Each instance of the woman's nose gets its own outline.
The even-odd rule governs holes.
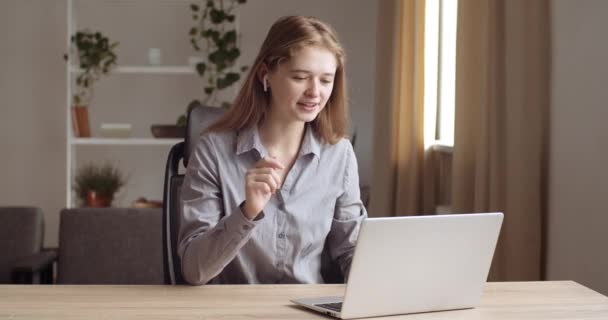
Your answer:
[[[309,96],[314,97],[318,96],[319,94],[320,85],[318,81],[314,79],[310,80],[312,81],[309,81],[308,87],[305,93]]]

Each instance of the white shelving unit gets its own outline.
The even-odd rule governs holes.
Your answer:
[[[173,145],[179,142],[183,141],[183,139],[169,139],[147,138],[73,138],[72,141],[72,145],[164,145]]]
[[[179,75],[181,74],[186,75],[192,75],[196,74],[194,67],[188,66],[118,66],[111,71],[111,72],[115,74],[161,74],[168,75],[172,74]],[[77,73],[81,70],[75,67],[71,67],[69,71],[73,74]]]
[[[98,137],[84,138],[79,138],[74,136],[72,126],[71,112],[72,100],[72,90],[74,83],[75,75],[79,72],[79,68],[73,65],[73,61],[69,61],[66,65],[67,87],[66,115],[67,119],[66,123],[67,151],[66,157],[67,161],[66,170],[66,207],[73,207],[74,205],[72,190],[72,184],[73,178],[76,168],[77,151],[79,146],[96,146],[137,147],[170,146],[184,140],[178,139],[143,138],[138,137],[126,138],[102,138]],[[111,72],[113,74],[131,74],[144,76],[147,75],[196,75],[196,69],[192,66],[137,66],[122,65],[114,68]],[[68,53],[71,45],[70,41],[71,37],[77,29],[76,25],[76,21],[73,10],[74,6],[73,0],[67,0],[67,42],[66,46]]]

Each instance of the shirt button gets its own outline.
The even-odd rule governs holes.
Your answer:
[[[278,236],[279,239],[284,239],[285,238],[285,234],[284,233],[280,233]]]
[[[250,226],[248,225],[244,225],[242,226],[243,230],[249,230],[250,228]]]

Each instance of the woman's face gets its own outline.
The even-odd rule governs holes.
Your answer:
[[[291,59],[278,65],[276,69],[268,74],[268,83],[271,96],[271,108],[272,118],[288,122],[309,122],[315,119],[319,113],[325,106],[332,92],[337,65],[337,60],[333,53],[326,49],[319,47],[304,47],[295,53]]]

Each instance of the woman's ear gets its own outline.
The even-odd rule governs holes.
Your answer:
[[[259,81],[263,84],[264,84],[265,78],[267,78],[269,71],[269,70],[265,63],[262,63],[259,68],[256,75]]]
[[[264,93],[268,91],[269,84],[268,83],[268,77],[269,71],[266,65],[264,64],[262,64],[258,70],[257,75],[258,79],[262,84]]]

